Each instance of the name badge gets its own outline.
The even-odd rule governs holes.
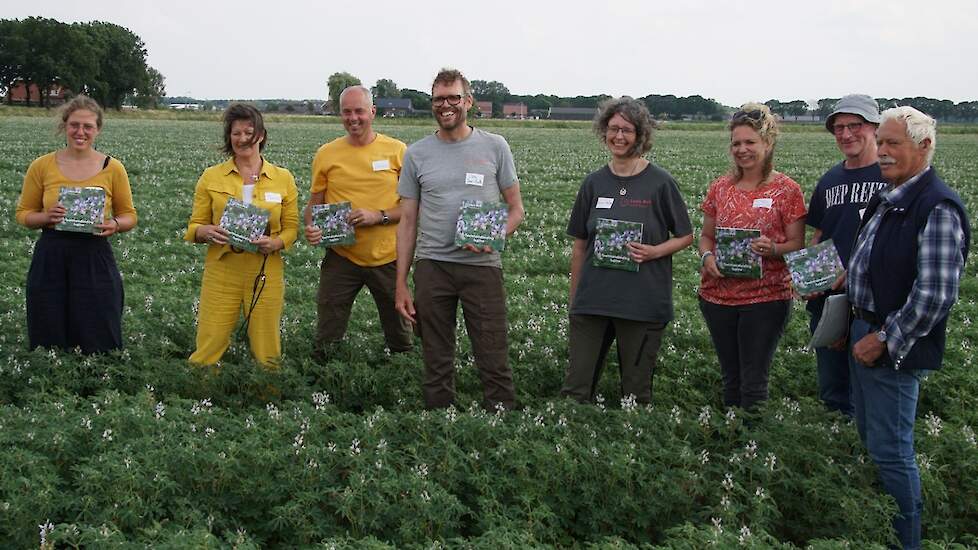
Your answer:
[[[476,173],[466,173],[465,178],[465,185],[472,185],[482,187],[484,184],[484,175]]]
[[[596,207],[598,209],[609,209],[613,204],[615,198],[602,197],[598,197]]]
[[[273,192],[265,192],[264,196],[265,202],[280,203],[282,202],[282,198],[281,194]]]
[[[390,169],[390,163],[389,159],[384,159],[380,160],[376,160],[372,162],[373,171],[382,171]]]
[[[762,208],[771,209],[773,205],[773,198],[758,198],[753,201],[753,208]]]

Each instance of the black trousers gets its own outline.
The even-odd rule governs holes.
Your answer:
[[[738,306],[731,306],[716,304],[700,298],[699,304],[710,333],[720,364],[723,382],[723,406],[736,406],[751,410],[755,404],[768,398],[768,380],[770,367],[778,343],[788,322],[792,300],[783,300]]]
[[[124,297],[122,280],[108,239],[85,234],[44,229],[36,245],[27,278],[26,303],[29,345],[32,350],[37,347],[70,349],[79,348],[86,354],[110,351],[123,348],[121,325]]]

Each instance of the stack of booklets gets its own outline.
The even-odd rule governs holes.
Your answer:
[[[639,222],[626,221],[604,218],[597,218],[592,265],[596,267],[610,268],[634,272],[639,272],[639,264],[629,257],[626,245],[630,242],[642,243],[643,224]]]
[[[784,258],[791,274],[792,283],[797,293],[803,296],[814,293],[828,291],[844,270],[840,258],[832,240],[828,239],[810,247],[785,254]]]
[[[259,238],[265,232],[269,218],[269,211],[251,204],[247,204],[237,198],[228,198],[220,223],[220,227],[229,233],[229,244],[235,247],[252,252],[257,252],[257,246],[249,241]]]
[[[336,203],[312,205],[312,214],[313,224],[322,231],[322,239],[319,245],[323,247],[330,247],[340,245],[351,245],[355,243],[355,228],[347,221],[352,209],[350,201]]]
[[[471,200],[463,200],[460,209],[456,227],[455,244],[460,247],[471,244],[479,248],[489,246],[493,251],[504,251],[506,239],[506,226],[508,219],[508,207],[505,203]]]
[[[101,232],[94,226],[103,222],[103,217],[106,197],[105,190],[100,187],[61,187],[59,193],[59,201],[66,210],[64,220],[55,226],[56,230],[94,234]]]
[[[751,242],[761,236],[760,230],[722,227],[717,227],[715,231],[715,258],[719,271],[726,277],[757,279],[762,278],[762,258],[751,250]]]

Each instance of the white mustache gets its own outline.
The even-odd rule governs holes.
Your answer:
[[[896,164],[896,160],[887,157],[885,158],[881,158],[879,159],[879,163],[881,166],[886,165],[892,165]]]

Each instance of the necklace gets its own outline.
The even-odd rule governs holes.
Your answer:
[[[631,168],[627,174],[623,176],[619,176],[613,169],[613,165],[609,165],[609,168],[615,178],[618,182],[620,186],[619,195],[624,197],[627,193],[627,185],[623,178],[628,178],[634,176],[637,172],[642,160],[641,157],[634,161]]]

